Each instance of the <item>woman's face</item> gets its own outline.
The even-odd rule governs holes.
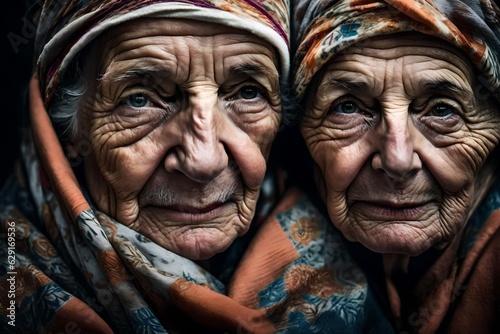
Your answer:
[[[326,204],[332,222],[350,241],[357,241],[376,252],[416,255],[435,245],[443,245],[456,235],[468,217],[471,203],[478,188],[477,175],[490,152],[498,145],[500,134],[500,111],[479,97],[474,74],[468,61],[446,43],[413,35],[395,35],[366,41],[336,56],[316,79],[312,89],[301,125],[301,131],[310,152],[318,167],[316,178],[320,192]]]
[[[88,92],[83,106],[81,123],[93,150],[85,158],[85,173],[91,196],[98,207],[119,221],[174,252],[193,259],[206,259],[228,247],[235,238],[246,232],[253,217],[256,203],[266,169],[266,160],[281,119],[281,105],[276,55],[271,45],[252,35],[213,24],[178,20],[144,19],[115,28],[103,36],[99,49],[98,84]]]

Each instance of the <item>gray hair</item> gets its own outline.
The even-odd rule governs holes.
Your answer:
[[[48,108],[49,115],[58,135],[62,139],[75,139],[79,134],[80,125],[79,122],[79,111],[83,100],[92,81],[97,80],[92,75],[96,72],[91,69],[96,57],[97,43],[93,43],[78,55],[70,64],[64,76],[62,81],[55,92],[53,101]]]

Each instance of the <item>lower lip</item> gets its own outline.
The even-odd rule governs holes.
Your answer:
[[[353,205],[359,211],[365,215],[373,219],[390,220],[412,221],[419,220],[425,214],[429,212],[432,204],[428,202],[423,204],[409,207],[401,207],[381,205],[368,202],[358,202]]]
[[[230,205],[229,203],[224,203],[209,209],[211,210],[200,212],[194,211],[190,212],[177,210],[166,207],[156,206],[149,206],[145,208],[150,210],[162,216],[163,219],[174,221],[178,221],[188,223],[197,223],[211,221],[216,218],[222,215]]]

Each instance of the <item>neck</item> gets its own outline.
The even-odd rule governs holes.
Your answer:
[[[402,254],[382,254],[383,263],[384,269],[386,276],[390,277],[398,273],[408,273],[408,267],[410,256]]]

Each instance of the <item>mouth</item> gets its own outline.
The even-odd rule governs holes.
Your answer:
[[[173,204],[164,206],[152,205],[145,207],[162,216],[162,218],[167,220],[184,222],[189,223],[203,222],[210,221],[222,215],[227,210],[230,205],[230,202],[216,202],[202,206],[196,206],[180,204]]]
[[[389,201],[360,201],[355,204],[361,211],[371,218],[385,220],[419,220],[425,213],[429,212],[432,202],[424,202],[414,203],[410,202],[404,203],[397,203]]]
[[[169,210],[187,213],[194,214],[200,214],[207,213],[214,210],[223,205],[225,204],[220,202],[216,202],[205,206],[199,207],[198,207],[187,205],[169,205],[165,207],[165,208]]]

